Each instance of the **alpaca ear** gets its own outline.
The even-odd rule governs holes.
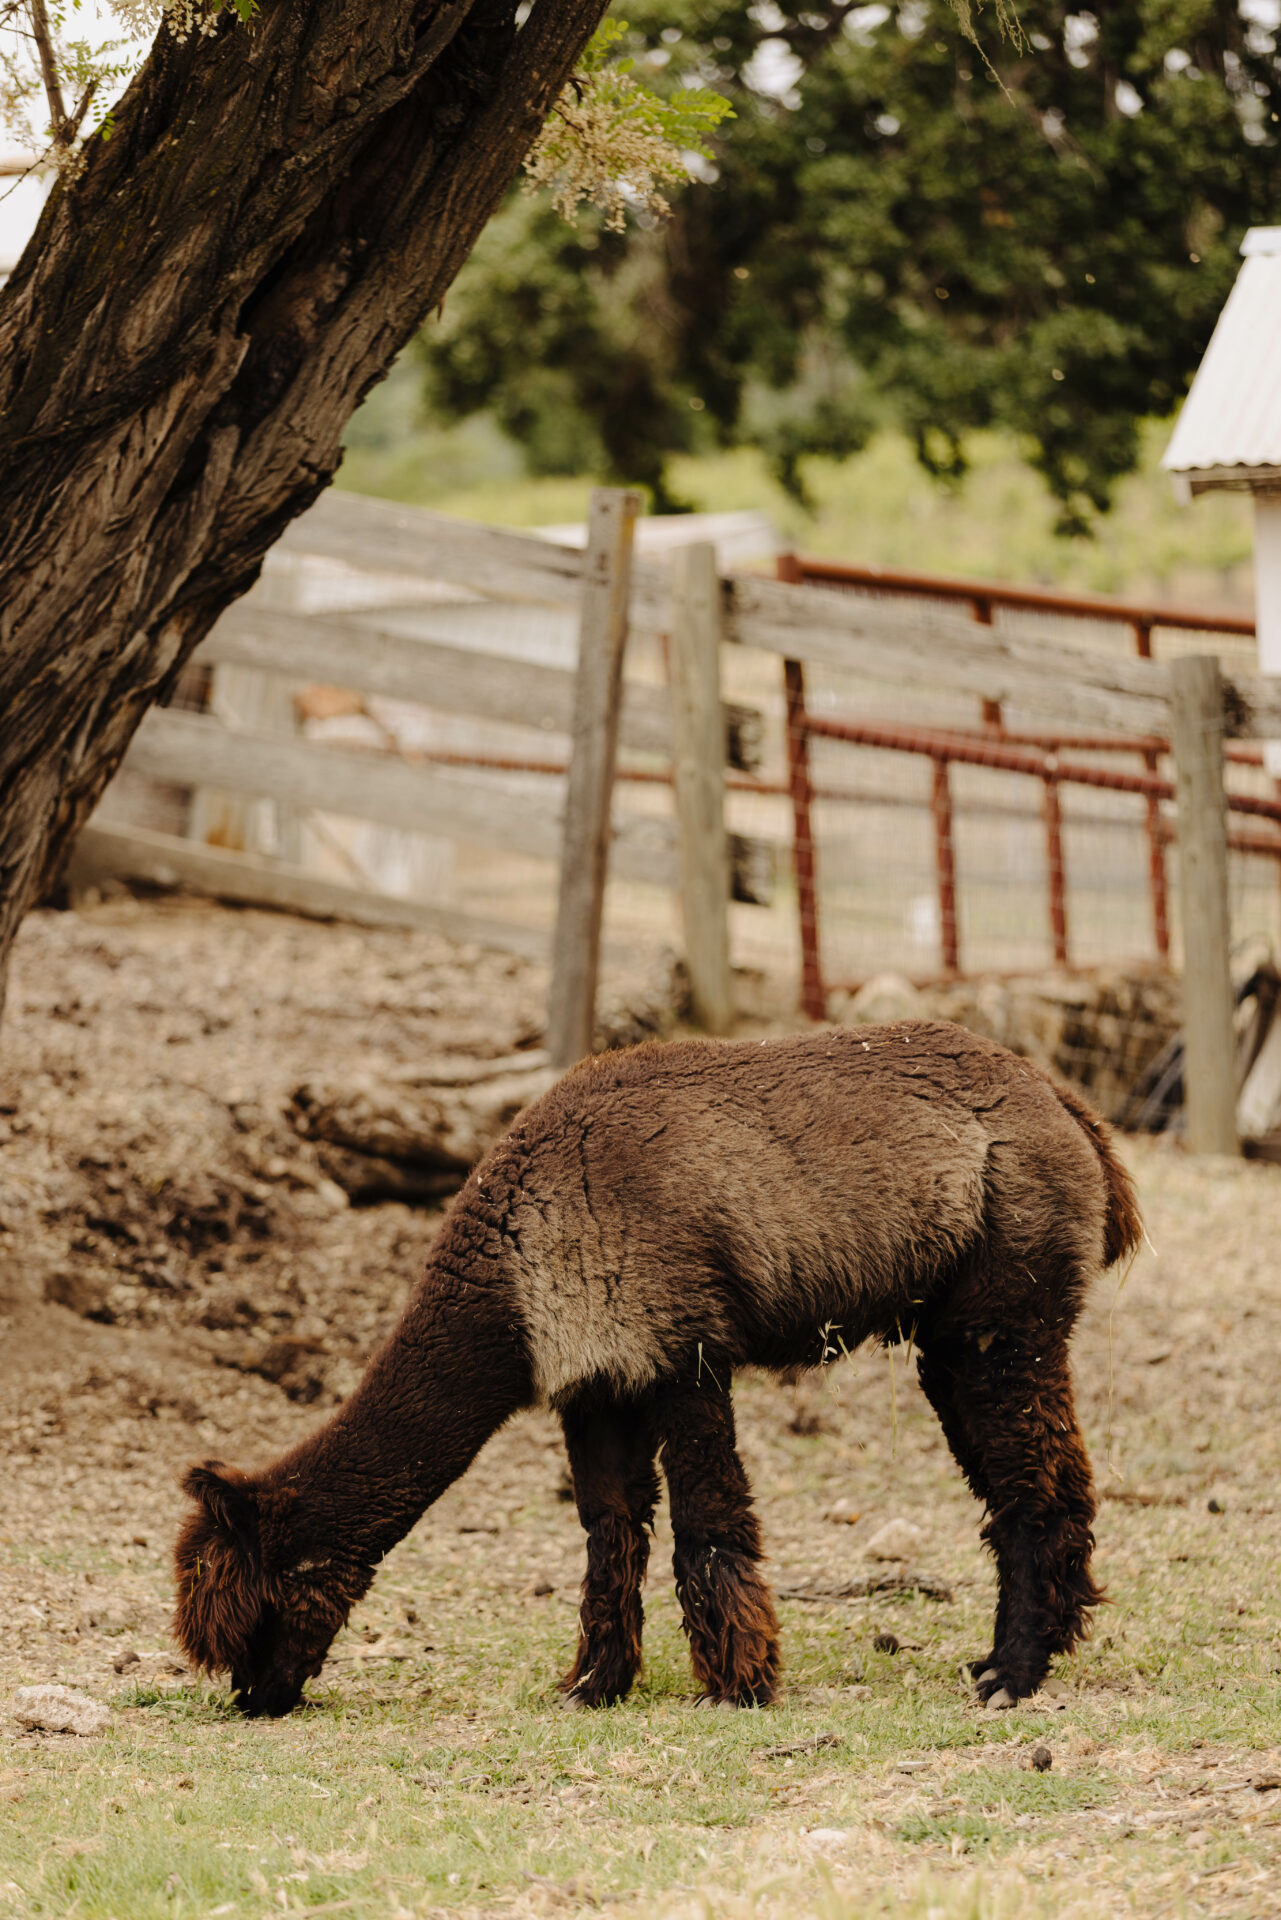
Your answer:
[[[248,1477],[218,1461],[207,1461],[189,1469],[182,1481],[182,1489],[202,1506],[213,1522],[251,1552],[257,1548],[258,1520],[255,1489]]]

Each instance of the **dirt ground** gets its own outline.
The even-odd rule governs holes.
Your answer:
[[[1063,1668],[1061,1695],[997,1717],[974,1706],[957,1670],[985,1641],[993,1578],[977,1544],[977,1515],[903,1360],[867,1353],[796,1386],[750,1377],[739,1385],[741,1434],[784,1607],[787,1698],[770,1714],[696,1715],[666,1571],[670,1549],[661,1523],[647,1599],[652,1625],[647,1679],[630,1702],[602,1717],[558,1714],[551,1682],[570,1652],[582,1550],[555,1426],[541,1414],[513,1421],[395,1553],[336,1650],[315,1712],[265,1730],[229,1718],[219,1691],[180,1673],[167,1638],[177,1473],[194,1456],[252,1463],[292,1442],[348,1390],[420,1268],[441,1215],[396,1204],[351,1208],[286,1119],[291,1091],[313,1076],[410,1070],[441,1056],[502,1057],[539,1043],[545,982],[537,967],[421,935],[341,929],[187,902],[119,901],[82,914],[33,914],[14,953],[0,1061],[0,1913],[88,1915],[587,1911],[864,1914],[1274,1914],[1281,1909],[1281,1486],[1275,1384],[1281,1341],[1281,1169],[1188,1161],[1168,1142],[1128,1142],[1152,1237],[1123,1288],[1101,1281],[1075,1350],[1080,1401],[1102,1491],[1097,1567],[1112,1597],[1091,1643]],[[98,1742],[20,1733],[8,1712],[15,1686],[73,1683],[113,1706],[113,1730]],[[915,1565],[952,1591],[844,1600],[821,1591],[875,1570],[865,1543],[893,1516],[921,1529]],[[270,1799],[304,1776],[327,1799],[324,1831]],[[1028,1771],[1035,1745],[1050,1748],[1050,1771]]]

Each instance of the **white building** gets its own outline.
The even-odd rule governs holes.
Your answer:
[[[1240,248],[1245,260],[1218,322],[1162,462],[1185,499],[1213,489],[1252,493],[1255,505],[1256,619],[1260,669],[1281,674],[1281,227],[1249,229]],[[1281,774],[1281,745],[1269,747],[1269,770]]]

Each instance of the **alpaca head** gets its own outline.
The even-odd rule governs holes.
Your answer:
[[[368,1583],[369,1570],[336,1558],[314,1538],[314,1526],[303,1521],[295,1489],[212,1461],[190,1468],[181,1485],[198,1505],[182,1526],[175,1552],[178,1598],[175,1619],[176,1637],[193,1664],[212,1673],[229,1671],[240,1709],[248,1715],[283,1716],[299,1702],[305,1681],[318,1674],[333,1639]]]

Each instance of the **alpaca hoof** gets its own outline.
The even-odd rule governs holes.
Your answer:
[[[1017,1704],[1018,1700],[1032,1690],[1026,1685],[1020,1685],[1018,1681],[995,1665],[985,1670],[976,1682],[975,1687],[980,1703],[996,1711],[1007,1710]]]
[[[599,1694],[592,1690],[589,1682],[571,1683],[561,1682],[559,1704],[566,1711],[589,1713],[616,1703],[622,1696],[618,1694]]]
[[[697,1698],[694,1704],[696,1709],[735,1711],[741,1703],[734,1698],[713,1696],[709,1694],[703,1694]]]
[[[569,1684],[562,1682],[560,1686],[560,1705],[567,1710],[575,1711],[592,1712],[619,1705],[626,1696],[627,1687],[619,1687],[604,1691],[597,1691],[589,1683]]]

